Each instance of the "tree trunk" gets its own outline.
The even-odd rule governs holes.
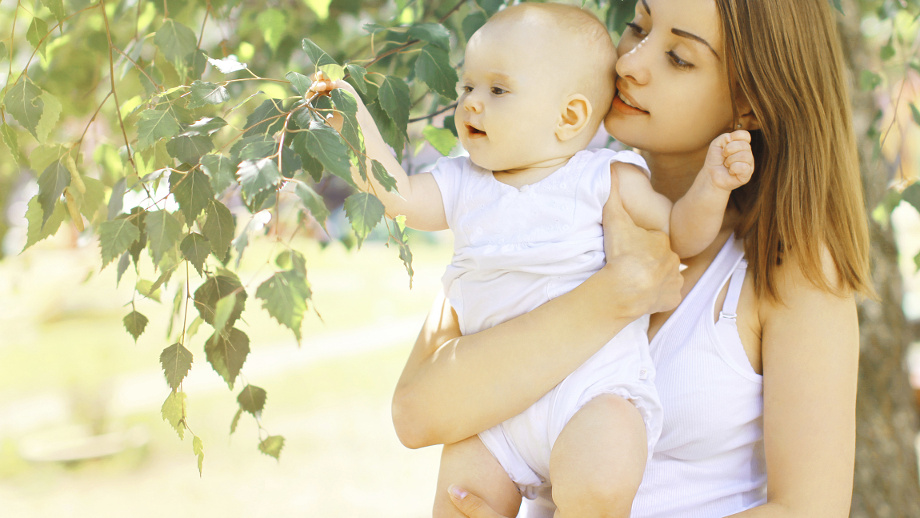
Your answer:
[[[851,516],[855,518],[920,517],[920,484],[918,480],[918,463],[915,442],[918,432],[918,411],[906,368],[906,350],[912,338],[902,308],[903,282],[898,266],[898,251],[891,226],[870,221],[872,276],[880,300],[863,300],[859,306],[861,349],[857,406],[856,468]],[[880,203],[892,174],[881,159],[874,158],[874,139],[866,135],[878,109],[872,93],[860,91],[854,85],[852,89],[853,106],[867,206],[870,211]],[[878,70],[877,52],[859,31],[860,11],[856,2],[848,1],[843,3],[846,15],[839,26],[845,47],[846,59],[855,79],[861,69]]]

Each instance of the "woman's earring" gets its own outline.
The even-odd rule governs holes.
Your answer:
[[[737,130],[738,129],[741,129],[742,125],[740,122],[736,125]]]

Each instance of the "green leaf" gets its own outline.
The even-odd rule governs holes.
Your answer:
[[[48,24],[42,19],[37,17],[33,17],[32,21],[26,33],[26,39],[34,48],[39,50],[44,57],[47,41],[42,40],[48,33]]]
[[[405,216],[401,215],[394,219],[396,223],[390,237],[396,242],[398,249],[400,258],[403,262],[409,276],[409,286],[411,290],[414,271],[412,265],[412,254],[408,244],[408,236],[405,230]]]
[[[230,186],[235,181],[234,172],[236,168],[236,164],[228,157],[221,155],[207,155],[201,158],[201,165],[200,169],[209,177],[213,193],[220,194]]]
[[[186,220],[190,225],[207,206],[214,196],[208,176],[199,169],[193,169],[185,174],[180,181],[173,186],[172,192],[184,215]]]
[[[476,3],[490,16],[496,13],[504,3],[505,0],[476,0]]]
[[[427,42],[446,51],[450,51],[450,33],[444,26],[438,23],[422,23],[411,26],[408,32],[409,38],[422,40]]]
[[[366,178],[366,161],[362,155],[365,151],[365,147],[361,137],[362,133],[356,116],[357,112],[357,102],[350,93],[347,93],[343,90],[337,89],[332,92],[331,97],[337,111],[341,113],[343,117],[342,127],[340,131],[342,136],[349,145],[352,151],[358,158],[357,163],[362,178]]]
[[[307,300],[311,298],[312,294],[304,276],[292,270],[277,272],[259,286],[255,296],[263,301],[263,308],[281,324],[292,330],[299,342],[301,338],[301,324],[307,308]]]
[[[275,154],[278,146],[274,139],[267,135],[262,134],[245,137],[236,142],[231,149],[231,156],[238,162],[245,159],[255,160],[269,157]]]
[[[859,84],[861,90],[868,91],[872,90],[876,87],[881,84],[882,80],[881,76],[869,70],[861,70],[859,78]]]
[[[276,436],[270,436],[260,442],[259,449],[262,453],[275,458],[277,461],[279,458],[284,445],[284,437],[275,435]]]
[[[908,186],[901,194],[901,199],[909,204],[914,207],[914,209],[920,212],[920,183],[915,182]]]
[[[180,343],[177,342],[162,351],[159,359],[163,369],[166,380],[172,390],[176,391],[184,378],[186,377],[191,367],[193,360],[193,354]]]
[[[215,332],[204,346],[207,360],[215,371],[222,377],[231,390],[250,351],[248,336],[237,328],[231,328],[227,333]]]
[[[28,166],[28,161],[21,151],[16,132],[12,127],[4,123],[0,123],[0,136],[2,136],[2,140],[9,150],[10,154],[16,162],[21,165]]]
[[[104,268],[114,259],[126,251],[140,236],[140,232],[134,224],[126,218],[103,222],[99,226],[99,231],[100,245],[102,257],[102,268]]]
[[[913,103],[909,104],[914,123],[920,126],[920,110],[918,110],[917,105]]]
[[[39,141],[42,142],[47,140],[49,135],[59,120],[62,110],[62,106],[60,102],[57,98],[48,92],[43,92],[41,97],[44,107],[35,132]]]
[[[43,226],[53,212],[55,204],[60,200],[64,190],[71,183],[71,175],[69,171],[61,160],[57,160],[49,165],[40,176],[38,180],[39,191],[38,196],[41,206],[43,214],[42,219]]]
[[[404,80],[390,76],[386,76],[378,91],[378,99],[382,108],[383,108],[389,117],[395,124],[397,129],[400,133],[405,134],[408,122],[410,102],[408,87]]]
[[[287,17],[283,12],[276,9],[267,9],[261,11],[256,18],[256,24],[262,32],[263,37],[273,52],[277,52],[279,46],[286,33]]]
[[[158,265],[166,252],[176,244],[180,235],[182,228],[181,224],[172,213],[162,210],[147,212],[145,220],[146,232],[149,242],[149,248],[154,264]]]
[[[181,132],[181,126],[173,113],[169,110],[161,109],[163,110],[147,110],[141,113],[140,119],[138,123],[138,138],[137,149],[142,150],[146,149],[154,145],[159,139],[168,138],[175,136]]]
[[[345,69],[341,65],[335,64],[327,64],[319,67],[319,69],[325,73],[325,74],[330,80],[335,81],[343,79],[345,75]]]
[[[432,45],[424,45],[415,63],[415,72],[418,78],[425,82],[431,90],[451,100],[455,100],[457,96],[456,86],[458,81],[456,70],[450,64],[447,51]]]
[[[272,134],[280,130],[283,126],[286,114],[282,108],[282,101],[279,99],[267,99],[247,117],[244,137],[248,137],[261,134]]]
[[[63,4],[63,0],[41,0],[41,2],[52,14],[59,23],[63,23],[65,16],[65,12]]]
[[[202,156],[210,152],[214,147],[211,138],[204,136],[188,136],[182,135],[173,138],[168,141],[166,145],[166,149],[170,156],[177,158],[180,162],[192,165],[197,164]]]
[[[138,293],[147,298],[160,302],[160,295],[159,286],[155,286],[153,282],[148,280],[140,279],[136,284],[135,288]]]
[[[186,402],[186,394],[183,392],[178,392],[174,390],[170,394],[165,401],[161,408],[161,415],[176,431],[180,439],[184,439],[185,423],[187,403]]]
[[[298,133],[293,142],[294,148],[302,156],[306,154],[319,160],[327,171],[345,180],[349,185],[354,185],[351,175],[350,163],[348,159],[348,151],[336,132],[330,127],[318,123],[311,126],[310,130]]]
[[[233,309],[226,321],[226,325],[232,325],[241,315],[244,308],[247,295],[238,278],[227,273],[221,275],[210,277],[194,292],[194,304],[202,319],[210,325],[215,326],[216,308],[219,301],[232,293],[237,294]]]
[[[267,398],[267,394],[265,390],[259,387],[251,385],[248,385],[242,389],[237,399],[241,410],[249,413],[258,419],[263,409]]]
[[[312,82],[308,76],[292,71],[286,74],[285,76],[300,96],[306,96],[312,83]]]
[[[231,436],[235,431],[236,429],[243,412],[242,408],[238,409],[231,423],[230,432]]]
[[[480,11],[474,11],[465,17],[461,24],[461,28],[466,40],[466,41],[480,28],[484,25],[487,20],[486,14]]]
[[[216,68],[223,74],[228,74],[247,69],[248,67],[247,63],[242,63],[237,60],[236,56],[231,55],[230,57],[222,59],[207,58],[208,63],[209,63]]]
[[[224,204],[216,200],[210,200],[206,212],[206,217],[204,225],[201,229],[203,234],[207,238],[211,248],[212,253],[219,259],[226,257],[235,234],[235,223],[231,212]]]
[[[175,62],[181,60],[194,51],[197,47],[197,38],[192,30],[183,24],[171,19],[166,19],[161,27],[156,33],[154,39],[154,43],[163,53],[168,60]]]
[[[197,80],[192,83],[190,90],[190,97],[189,108],[196,108],[208,105],[218,105],[227,101],[230,97],[228,90],[225,86],[213,83]]]
[[[281,174],[278,169],[276,162],[273,158],[265,158],[258,160],[245,160],[240,163],[237,172],[241,188],[241,193],[247,204],[251,204],[255,197],[261,192],[274,189],[281,180]]]
[[[303,49],[313,64],[315,68],[330,64],[337,64],[337,62],[333,59],[323,50],[309,39],[304,38],[302,42]]]
[[[330,213],[323,200],[312,188],[302,183],[298,183],[295,188],[295,193],[300,199],[303,204],[321,226],[325,226],[325,222]]]
[[[214,314],[214,321],[213,326],[217,331],[221,331],[225,329],[230,321],[237,304],[237,293],[231,292],[231,293],[219,299],[215,305]]]
[[[202,477],[203,462],[204,456],[203,447],[203,443],[198,436],[194,436],[192,444],[193,444],[193,452],[197,458],[197,464],[199,472],[199,476]]]
[[[193,232],[186,236],[180,244],[180,249],[185,257],[195,268],[199,275],[203,275],[203,267],[205,262],[211,251],[209,239],[200,234]]]
[[[429,125],[423,129],[422,133],[424,137],[437,151],[446,156],[457,145],[457,139],[449,128],[439,128]]]
[[[392,177],[381,163],[376,160],[372,160],[372,170],[374,176],[377,180],[388,192],[396,190],[396,179]]]
[[[3,101],[7,111],[38,140],[37,128],[44,108],[44,104],[41,98],[42,90],[24,76],[20,81],[12,86],[7,92]]]
[[[186,131],[182,134],[185,136],[210,136],[228,124],[224,119],[217,117],[205,117],[200,119],[188,127]]]
[[[843,11],[841,0],[831,0],[832,3],[837,10],[842,14],[844,14],[844,9]]]
[[[366,69],[358,65],[348,64],[345,68],[347,74],[351,80],[350,82],[360,93],[365,95],[367,94]]]
[[[134,337],[135,343],[143,332],[146,326],[149,321],[147,317],[135,310],[127,314],[123,319],[123,323],[126,330]]]
[[[375,197],[367,193],[360,192],[351,195],[344,201],[344,209],[358,240],[359,248],[363,241],[367,236],[383,218],[385,211],[383,204]]]
[[[56,233],[65,218],[66,210],[63,204],[56,204],[50,217],[45,221],[43,217],[44,213],[37,195],[28,202],[26,214],[26,218],[28,223],[26,243],[23,250],[27,249],[36,243]]]

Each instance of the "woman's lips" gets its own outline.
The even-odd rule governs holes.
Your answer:
[[[621,113],[626,114],[648,114],[648,112],[640,108],[639,105],[628,96],[623,93],[618,91],[612,102],[612,107]]]

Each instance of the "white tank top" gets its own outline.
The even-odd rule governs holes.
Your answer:
[[[664,411],[662,432],[633,504],[631,518],[721,518],[765,503],[767,482],[763,443],[763,406],[762,377],[753,370],[741,343],[735,320],[738,301],[747,267],[741,242],[730,237],[707,270],[650,342],[651,356],[656,368],[656,384]],[[552,518],[554,508],[548,490],[523,506],[518,518]],[[718,320],[713,318],[717,297],[727,282],[729,286]]]
[[[741,343],[735,320],[738,300],[747,267],[741,242],[731,237],[704,274],[661,328],[650,344],[652,358],[657,370],[656,383],[664,410],[663,430],[633,505],[632,518],[711,518],[722,517],[763,504],[766,500],[766,470],[763,445],[763,404],[762,377],[753,370]],[[727,281],[729,285],[726,298],[717,321],[713,318],[716,299]]]

